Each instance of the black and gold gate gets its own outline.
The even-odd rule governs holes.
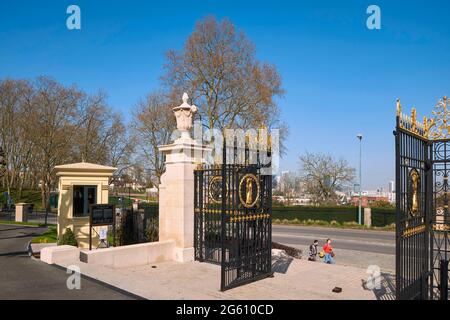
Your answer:
[[[213,263],[221,265],[221,290],[225,290],[267,277],[272,275],[271,258],[271,224],[272,176],[263,173],[264,168],[270,167],[270,163],[264,165],[261,160],[262,152],[269,151],[252,150],[247,147],[241,150],[237,145],[237,140],[223,148],[222,164],[201,165],[194,173],[195,197],[194,196],[195,218],[194,243],[196,260]]]
[[[400,102],[397,102],[396,149],[396,289],[397,299],[448,299],[448,263],[450,256],[450,244],[449,240],[450,222],[449,209],[450,187],[448,180],[450,173],[450,112],[447,108],[449,100],[444,98],[436,105],[432,119],[424,118],[422,122],[417,121],[416,110],[412,109],[411,117],[402,114]]]

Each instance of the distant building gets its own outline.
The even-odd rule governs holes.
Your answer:
[[[379,187],[375,190],[363,191],[361,192],[362,198],[362,206],[369,206],[373,203],[379,201],[389,202],[390,204],[395,205],[395,185],[393,181],[389,181],[387,190],[387,193],[383,187]],[[350,202],[352,204],[358,206],[359,200],[359,193],[355,191],[351,193]]]
[[[283,196],[273,196],[272,199],[275,202],[292,205],[302,205],[304,206],[311,205],[311,199],[304,197],[287,198]]]
[[[394,193],[395,191],[395,186],[394,181],[390,181],[389,184],[389,189],[388,187],[389,193]]]

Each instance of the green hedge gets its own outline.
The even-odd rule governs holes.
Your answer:
[[[288,220],[292,220],[297,219],[302,221],[307,220],[320,220],[330,222],[334,220],[341,224],[345,222],[354,222],[358,221],[358,207],[349,206],[329,207],[299,206],[290,206],[286,207],[273,207],[272,212],[273,219]],[[377,227],[382,227],[389,225],[395,221],[395,209],[373,208],[372,211],[372,226]]]
[[[395,223],[395,208],[372,208],[372,225],[376,227],[381,227],[389,225]]]
[[[345,222],[358,222],[358,207],[350,206],[317,207],[311,206],[285,206],[283,207],[273,207],[272,214],[273,219],[282,219],[292,220],[296,219],[301,220],[320,220],[330,222],[334,220],[341,224]],[[391,208],[372,208],[372,226],[377,227],[383,227],[391,224],[395,222],[395,209]],[[158,203],[140,203],[138,208],[144,208],[146,215],[154,216],[158,216]]]

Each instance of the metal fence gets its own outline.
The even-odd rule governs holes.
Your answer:
[[[33,223],[37,223],[41,224],[45,223],[45,211],[40,211],[34,210],[32,211],[27,213],[27,222]],[[15,210],[2,210],[4,211],[0,211],[0,221],[15,221]],[[56,224],[57,222],[57,214],[49,212],[48,214],[47,223],[50,224]]]
[[[117,210],[116,215],[116,245],[126,245],[157,241],[159,237],[158,226],[158,211],[157,207],[145,207],[137,210],[133,210],[130,208],[122,208]]]

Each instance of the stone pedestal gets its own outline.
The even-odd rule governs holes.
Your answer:
[[[176,261],[185,262],[194,261],[194,170],[198,164],[203,163],[207,153],[212,150],[208,147],[198,144],[193,140],[187,137],[182,137],[170,145],[159,146],[159,150],[166,156],[166,170],[161,179],[161,183],[159,189],[159,241],[175,240],[175,247],[174,257]]]
[[[371,208],[364,208],[364,225],[369,226],[367,227],[371,227],[372,225],[371,212]]]
[[[30,207],[30,204],[24,203],[19,203],[15,205],[15,221],[18,222],[27,222],[27,215],[29,211]]]

